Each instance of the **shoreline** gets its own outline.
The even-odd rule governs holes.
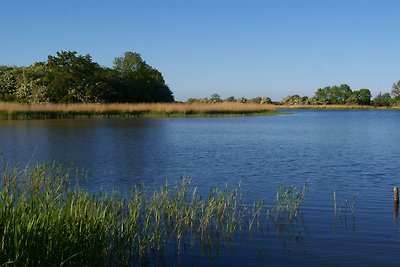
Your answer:
[[[276,105],[276,109],[278,110],[287,109],[292,109],[317,110],[392,110],[396,111],[400,110],[400,107],[397,106],[393,107],[381,107],[367,106],[359,105],[361,106],[355,105]]]
[[[175,103],[149,103],[127,104],[95,104],[91,103],[75,104],[28,104],[0,102],[0,120],[30,120],[53,119],[81,119],[130,118],[200,118],[223,117],[267,116],[271,116],[284,114],[283,110],[388,110],[399,111],[400,107],[384,107],[345,105],[269,105],[261,104],[227,103],[199,104]]]

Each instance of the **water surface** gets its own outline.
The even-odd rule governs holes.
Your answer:
[[[397,253],[400,242],[399,221],[393,217],[393,185],[400,182],[400,112],[392,111],[293,111],[294,114],[264,117],[203,118],[145,119],[0,121],[0,144],[3,157],[10,162],[72,161],[76,166],[86,168],[89,178],[85,186],[92,192],[97,192],[101,189],[124,191],[131,186],[142,183],[151,185],[174,181],[183,176],[189,176],[202,193],[213,187],[235,186],[240,183],[243,193],[249,202],[264,198],[267,203],[271,203],[280,184],[302,186],[307,180],[310,188],[302,210],[302,222],[282,229],[273,226],[248,236],[234,239],[234,243],[221,249],[221,253],[210,260],[206,255],[188,251],[189,256],[181,259],[181,265],[237,265],[304,266],[317,265],[340,266],[398,266]],[[341,206],[357,194],[355,215],[349,212],[335,216],[333,208],[333,191],[337,192],[337,204]]]

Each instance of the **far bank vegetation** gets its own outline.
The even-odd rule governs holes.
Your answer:
[[[345,108],[352,109],[390,108],[400,108],[400,81],[393,84],[391,93],[380,93],[373,97],[370,89],[364,88],[353,91],[349,85],[345,84],[324,87],[316,90],[314,96],[310,96],[290,95],[276,102],[272,101],[270,97],[257,97],[248,99],[244,97],[236,98],[232,96],[225,98],[221,98],[219,94],[214,94],[209,98],[189,98],[186,103],[242,103],[273,104],[279,107],[290,108],[308,108],[331,109],[341,109]]]
[[[46,109],[53,108],[57,111],[67,109],[93,110],[93,106],[84,106],[89,103],[107,104],[107,106],[96,106],[96,110],[101,109],[126,110],[127,106],[121,105],[117,108],[110,104],[119,103],[175,103],[173,93],[166,83],[161,72],[146,63],[138,53],[128,52],[114,59],[112,67],[104,67],[93,61],[90,55],[80,55],[74,51],[61,51],[53,55],[49,55],[46,61],[38,62],[26,67],[10,66],[0,66],[0,102],[7,103],[22,103],[21,107],[14,106],[8,110],[23,109]],[[174,109],[170,112],[185,110],[186,113],[208,110],[221,110],[225,112],[241,110],[253,110],[254,106],[240,107],[236,104],[246,104],[267,105],[264,109],[272,109],[268,105],[275,104],[281,107],[328,108],[340,107],[361,108],[379,107],[383,108],[400,106],[400,81],[392,85],[391,92],[380,93],[373,97],[370,89],[364,88],[355,91],[347,84],[328,86],[317,89],[313,96],[290,95],[276,102],[272,101],[268,96],[261,96],[250,98],[230,96],[222,99],[217,93],[205,98],[188,98],[185,104],[191,104],[190,106],[163,106],[163,107],[141,104],[134,108],[129,106],[129,110],[135,109],[157,112]],[[226,103],[231,105],[219,105],[217,108],[203,105]],[[79,108],[75,105],[68,108],[64,104],[82,104]],[[57,107],[49,104],[62,104]],[[34,105],[28,108],[26,104]],[[44,105],[38,108],[37,104]],[[199,105],[195,108],[192,104]]]

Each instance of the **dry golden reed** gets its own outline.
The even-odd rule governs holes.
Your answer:
[[[104,104],[92,103],[70,104],[31,104],[9,103],[2,102],[0,105],[0,110],[11,113],[16,112],[91,112],[96,113],[119,112],[145,112],[168,113],[225,113],[237,113],[244,112],[242,113],[255,112],[270,112],[275,110],[274,105],[256,104],[228,103],[200,104],[170,103],[150,103],[128,104]]]

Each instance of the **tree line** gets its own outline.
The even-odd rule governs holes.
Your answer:
[[[99,102],[103,103],[118,102],[123,103],[146,102],[174,102],[173,94],[166,84],[162,75],[159,71],[146,63],[138,53],[127,52],[114,60],[112,68],[104,67],[93,61],[90,55],[78,55],[76,51],[62,51],[53,56],[49,55],[46,62],[37,62],[27,67],[0,66],[0,101],[9,101],[25,103],[94,103]]]
[[[322,88],[318,88],[313,97],[295,95],[291,95],[284,98],[280,101],[280,104],[285,105],[367,105],[379,107],[387,106],[385,107],[400,105],[400,81],[393,84],[391,93],[380,93],[373,98],[370,89],[363,88],[358,90],[352,90],[348,84],[342,84],[338,86],[329,86]]]
[[[186,103],[192,104],[195,103],[205,104],[226,102],[249,103],[264,104],[271,104],[273,103],[270,97],[257,97],[249,99],[244,97],[235,98],[234,96],[230,96],[224,99],[218,94],[216,93],[212,94],[210,98],[191,98],[187,99]]]
[[[393,84],[391,93],[380,93],[373,98],[370,89],[363,88],[358,90],[353,91],[349,85],[345,84],[324,87],[318,89],[313,96],[290,95],[277,102],[272,101],[270,97],[257,97],[248,99],[243,97],[237,98],[231,96],[224,99],[220,97],[220,95],[215,93],[208,98],[190,98],[185,102],[190,103],[209,103],[230,102],[249,103],[266,104],[289,105],[358,105],[382,107],[386,107],[400,105],[400,80],[397,83]]]

